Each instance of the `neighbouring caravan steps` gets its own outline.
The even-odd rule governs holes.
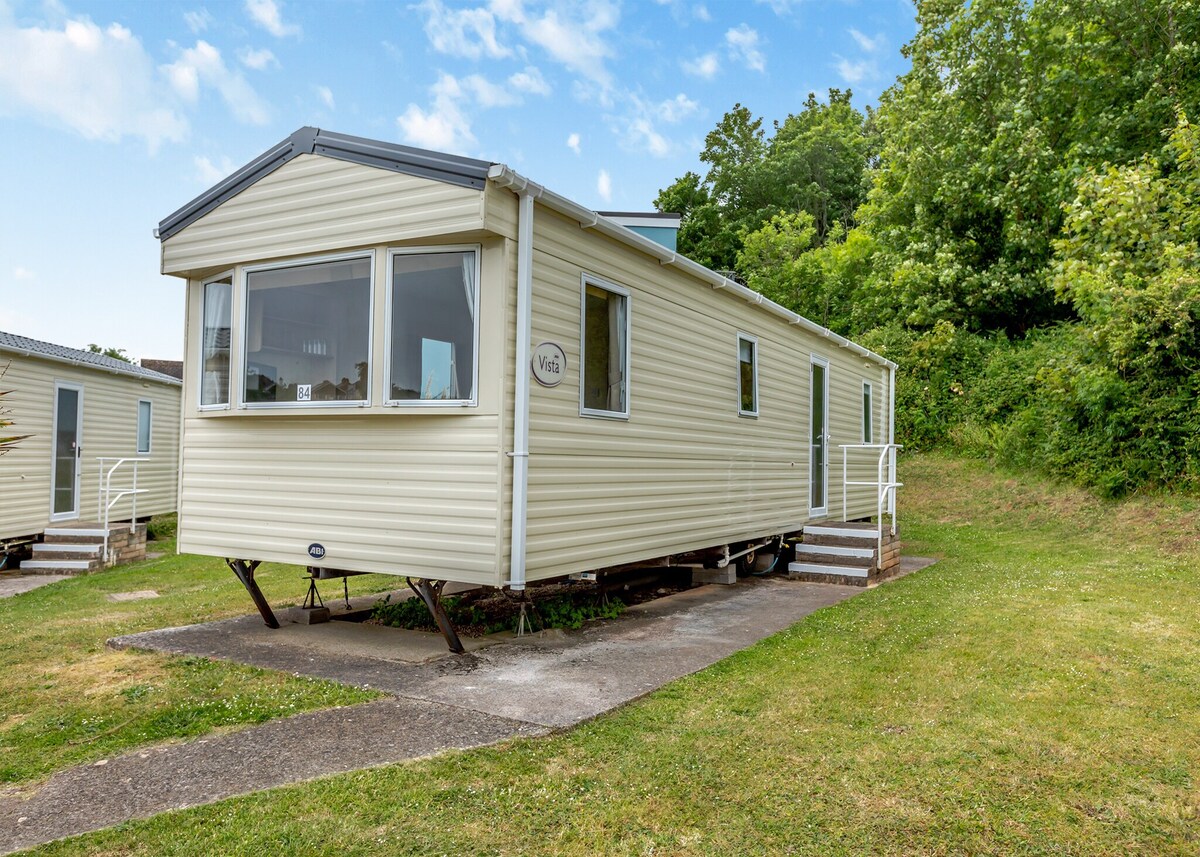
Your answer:
[[[50,528],[44,532],[43,542],[32,545],[32,558],[21,563],[20,570],[36,574],[83,574],[99,570],[106,566],[104,554],[105,532],[103,525],[82,523]],[[145,557],[146,525],[137,525],[131,532],[129,522],[109,525],[108,532],[109,566],[137,560]]]
[[[893,574],[899,567],[900,545],[898,533],[894,536],[885,524],[882,559],[879,555],[879,530],[876,524],[853,522],[823,522],[804,527],[802,543],[796,545],[795,558],[789,565],[789,576],[800,580],[864,586]]]

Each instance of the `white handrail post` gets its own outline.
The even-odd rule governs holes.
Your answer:
[[[848,520],[848,473],[847,469],[848,449],[846,446],[842,446],[843,472],[843,484],[842,488],[843,500],[843,512],[842,521]]]
[[[132,533],[136,531],[137,516],[136,512],[137,506],[137,498],[138,494],[137,489],[138,463],[138,459],[133,459],[133,491],[131,501],[131,515],[130,532]]]

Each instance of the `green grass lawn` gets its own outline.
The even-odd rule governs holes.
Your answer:
[[[1153,497],[1110,506],[1071,489],[993,473],[976,463],[924,455],[904,461],[901,521],[906,552],[940,556],[939,564],[812,615],[791,629],[608,716],[559,735],[330,778],[133,823],[37,850],[45,855],[478,854],[817,854],[1198,854],[1200,832],[1200,501]],[[116,620],[95,618],[105,635],[117,632]]]
[[[40,779],[60,768],[105,757],[139,746],[257,722],[312,709],[354,703],[376,695],[338,685],[215,661],[108,649],[104,641],[113,636],[254,612],[249,596],[221,560],[174,554],[174,541],[150,542],[149,550],[165,552],[163,557],[57,583],[0,601],[0,688],[0,786]],[[306,587],[301,567],[266,565],[257,573],[265,592],[275,605],[300,603]],[[160,598],[116,604],[105,599],[107,594],[155,589]],[[395,581],[373,576],[350,581],[359,588],[395,585]]]

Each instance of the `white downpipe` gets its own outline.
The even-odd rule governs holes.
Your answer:
[[[514,356],[516,376],[512,459],[513,463],[511,515],[511,540],[509,588],[521,592],[525,587],[525,563],[526,557],[530,370],[527,364],[530,358],[532,285],[533,220],[535,192],[527,185],[519,189],[519,209],[517,251],[517,306],[516,344]]]

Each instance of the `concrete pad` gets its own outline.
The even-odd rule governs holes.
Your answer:
[[[59,575],[49,574],[45,575],[23,574],[16,572],[5,572],[0,574],[0,598],[10,597],[60,581],[73,579],[74,575]]]
[[[732,586],[707,585],[630,608],[620,619],[589,623],[581,630],[558,637],[514,638],[506,645],[477,649],[464,655],[421,660],[402,649],[417,632],[336,622],[312,626],[289,625],[270,630],[255,616],[114,638],[109,645],[211,657],[383,690],[405,698],[426,700],[501,717],[557,728],[573,725],[637,698],[671,680],[696,671],[789,626],[810,613],[864,591],[858,587],[751,578]],[[446,653],[442,639],[428,634],[429,649],[412,642],[415,652]]]

